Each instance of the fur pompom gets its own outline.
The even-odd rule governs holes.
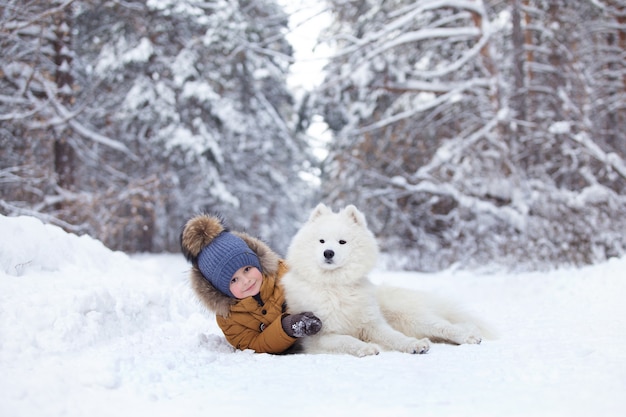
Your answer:
[[[190,219],[185,225],[180,237],[181,249],[184,256],[191,262],[195,262],[202,249],[208,245],[215,238],[221,233],[226,230],[222,220],[216,216],[205,214],[201,214]]]

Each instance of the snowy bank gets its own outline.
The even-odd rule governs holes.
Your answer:
[[[591,267],[545,273],[479,275],[463,272],[429,274],[377,271],[371,279],[429,291],[456,301],[497,328],[500,337],[477,346],[433,345],[427,355],[410,355],[391,352],[364,358],[324,355],[275,356],[234,351],[223,338],[212,316],[197,303],[187,284],[187,266],[181,254],[132,256],[109,250],[93,238],[72,235],[30,217],[0,218],[0,416],[209,416],[226,412],[301,416],[543,416],[622,415],[626,404],[626,278],[626,258]]]

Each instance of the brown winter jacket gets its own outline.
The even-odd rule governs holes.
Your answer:
[[[243,239],[259,258],[263,274],[263,281],[259,295],[239,300],[225,295],[204,278],[197,265],[197,258],[202,249],[223,231],[227,230],[219,217],[202,214],[191,219],[185,224],[181,237],[181,248],[183,253],[192,264],[190,275],[192,287],[203,304],[216,315],[217,322],[229,343],[238,349],[251,349],[260,353],[283,353],[293,345],[297,339],[287,335],[281,326],[281,318],[285,315],[286,307],[284,293],[279,281],[288,269],[285,262],[263,242],[245,233],[231,232]]]

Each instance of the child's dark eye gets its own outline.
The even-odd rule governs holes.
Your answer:
[[[342,245],[346,244],[347,242],[344,240],[339,240],[339,244]]]
[[[320,239],[319,242],[323,244],[324,242],[325,244],[325,240],[324,239]]]

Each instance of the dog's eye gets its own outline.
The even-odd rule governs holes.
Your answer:
[[[339,244],[342,245],[346,244],[347,242],[344,240],[339,240]]]
[[[325,240],[324,239],[320,239],[319,242],[323,244],[325,243]]]

